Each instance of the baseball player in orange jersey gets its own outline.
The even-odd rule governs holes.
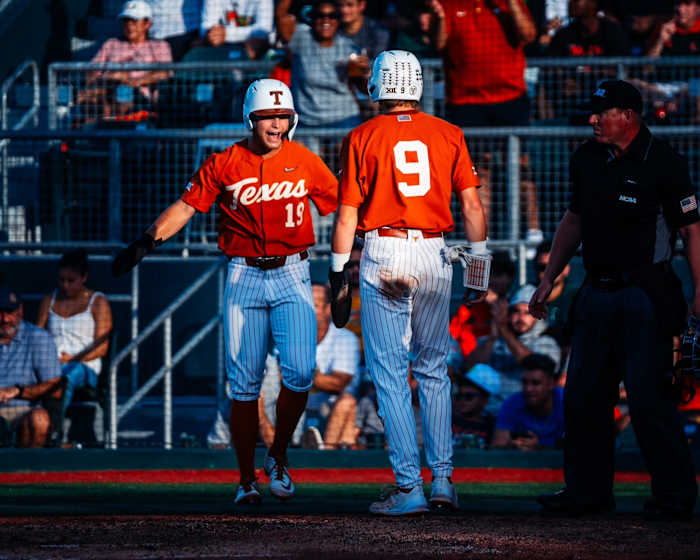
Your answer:
[[[458,196],[464,218],[465,229],[473,254],[486,253],[486,229],[483,210],[477,194],[478,180],[461,129],[417,110],[422,90],[422,72],[417,58],[407,51],[385,51],[376,58],[368,88],[372,100],[378,102],[382,114],[352,130],[345,138],[341,156],[340,204],[333,232],[330,276],[333,285],[346,266],[356,232],[366,240],[360,263],[360,289],[362,304],[362,327],[367,368],[377,389],[380,415],[384,421],[390,457],[398,488],[382,501],[371,503],[370,512],[382,515],[406,515],[428,511],[420,471],[420,459],[408,380],[409,356],[418,386],[426,455],[433,477],[429,505],[458,508],[457,492],[451,481],[452,464],[450,383],[446,366],[449,337],[449,306],[453,267],[442,235],[455,227],[449,204],[454,191]]]
[[[219,248],[230,258],[225,291],[224,325],[226,348],[226,369],[232,398],[230,428],[240,470],[240,482],[234,503],[258,503],[262,497],[255,477],[254,458],[258,427],[258,400],[270,336],[279,352],[283,386],[277,401],[275,438],[264,461],[264,472],[271,477],[270,490],[275,497],[286,500],[294,495],[294,486],[287,469],[286,451],[296,425],[305,407],[315,370],[316,324],[307,250],[315,241],[309,202],[310,198],[323,216],[337,208],[337,180],[318,156],[301,146],[290,141],[298,120],[289,88],[278,80],[264,79],[251,83],[244,100],[244,121],[252,132],[251,136],[208,158],[190,180],[181,198],[162,213],[144,235],[117,256],[113,264],[113,273],[117,276],[131,269],[149,252],[180,230],[197,211],[207,212],[215,201],[219,209]]]

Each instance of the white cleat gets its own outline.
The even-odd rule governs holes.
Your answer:
[[[379,515],[392,516],[415,515],[425,513],[429,511],[428,503],[423,492],[422,485],[417,485],[408,493],[403,492],[396,487],[390,492],[388,496],[384,497],[379,501],[372,503],[369,508],[370,513]]]
[[[430,507],[436,509],[447,508],[455,510],[459,508],[457,490],[448,477],[437,477],[433,479],[431,486],[431,492],[429,501]]]
[[[286,500],[292,498],[295,492],[295,488],[288,471],[287,464],[279,462],[268,454],[265,458],[264,463],[264,471],[266,475],[270,477],[270,491],[273,496],[281,500]]]
[[[260,504],[262,500],[260,489],[256,481],[255,481],[247,485],[240,484],[238,487],[235,499],[233,503],[237,505],[248,504]]]

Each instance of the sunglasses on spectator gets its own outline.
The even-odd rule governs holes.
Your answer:
[[[469,392],[467,393],[458,393],[455,397],[456,400],[461,401],[471,401],[479,397],[481,393],[475,392]]]
[[[326,19],[324,18],[333,19],[338,19],[339,17],[338,13],[334,11],[332,12],[316,12],[313,17],[313,19]]]

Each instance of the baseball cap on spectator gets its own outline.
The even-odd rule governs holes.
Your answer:
[[[20,305],[21,301],[20,297],[17,293],[13,291],[6,285],[2,285],[0,288],[0,311],[14,311],[18,309]]]
[[[509,301],[509,307],[511,307],[523,303],[529,303],[536,290],[535,286],[529,284],[525,284],[519,288],[511,297]]]
[[[121,12],[118,16],[118,20],[125,18],[137,20],[146,19],[152,19],[152,11],[150,5],[146,2],[142,0],[130,0],[124,4]]]
[[[641,94],[633,85],[628,82],[621,80],[607,80],[600,83],[591,96],[590,105],[590,111],[594,114],[599,114],[606,110],[611,108],[626,109],[631,109],[636,113],[641,114],[643,110],[643,103]]]
[[[475,364],[464,376],[465,379],[484,391],[491,395],[499,392],[501,384],[498,372],[490,366],[485,364]]]

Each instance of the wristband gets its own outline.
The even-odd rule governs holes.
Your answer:
[[[488,254],[489,252],[486,245],[486,240],[482,241],[474,241],[470,243],[470,253],[476,255],[481,255]]]
[[[350,260],[351,252],[343,253],[339,253],[331,252],[331,270],[334,272],[342,272],[346,263]]]

